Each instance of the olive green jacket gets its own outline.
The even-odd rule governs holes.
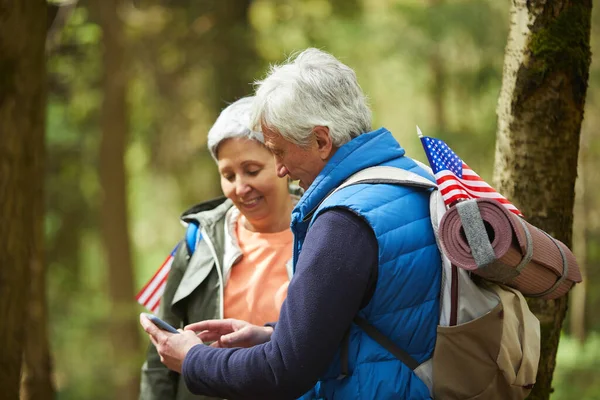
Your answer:
[[[237,245],[237,240],[227,236],[233,235],[230,228],[226,228],[228,211],[233,207],[233,203],[225,197],[200,204],[185,212],[181,218],[184,223],[198,222],[202,236],[191,258],[185,240],[181,241],[176,251],[159,308],[158,316],[176,328],[182,328],[187,324],[203,320],[223,318],[222,305],[223,292],[231,266],[242,255]],[[155,347],[150,343],[147,353],[147,358],[142,368],[140,400],[189,400],[210,399],[207,397],[194,395],[189,392],[183,379],[178,373],[168,370],[161,362]],[[287,266],[290,279],[292,272],[290,261]]]

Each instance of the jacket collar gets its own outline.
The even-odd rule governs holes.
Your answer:
[[[362,134],[339,148],[314,181],[294,209],[292,215],[292,225],[307,219],[325,197],[351,175],[365,168],[384,163],[403,156],[406,152],[387,129],[380,128],[374,131]]]
[[[206,253],[202,255],[198,254],[193,260],[189,259],[189,264],[176,295],[173,304],[186,296],[205,279],[212,266],[216,262],[221,266],[223,274],[223,286],[228,281],[232,268],[240,259],[242,255],[235,230],[240,213],[231,200],[223,197],[198,204],[182,214],[181,221],[185,227],[192,222],[198,223],[203,233],[215,248],[219,260],[214,260],[208,248],[198,249],[194,254],[193,258],[197,252]],[[289,191],[293,202],[296,205],[303,192],[298,186],[290,185]],[[292,274],[292,260],[290,259],[286,265],[288,276],[291,280]],[[199,263],[200,259],[205,260]]]

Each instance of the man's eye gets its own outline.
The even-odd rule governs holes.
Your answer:
[[[253,170],[251,171],[247,171],[247,173],[251,176],[257,176],[259,174],[260,170]]]
[[[281,155],[281,150],[274,148],[270,147],[268,148],[271,153],[275,156],[277,157]]]
[[[228,175],[223,175],[223,178],[230,182],[232,182],[235,178],[235,176],[230,174],[226,174]]]

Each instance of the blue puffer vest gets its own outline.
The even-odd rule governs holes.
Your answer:
[[[344,207],[363,217],[371,226],[377,238],[379,249],[379,268],[376,289],[368,305],[359,311],[359,315],[367,320],[420,363],[432,357],[439,315],[439,295],[441,280],[441,260],[429,218],[429,192],[411,187],[383,184],[360,184],[347,187],[337,192],[321,204],[325,197],[351,175],[365,168],[377,165],[392,166],[408,170],[431,179],[412,159],[404,156],[405,152],[385,128],[361,135],[339,148],[306,192],[292,213],[292,229],[294,233],[294,266],[297,261],[309,225],[323,212],[334,207]],[[427,387],[412,371],[364,333],[360,328],[351,324],[348,357],[349,376],[337,380],[341,369],[339,351],[329,368],[316,387],[317,397],[328,399],[430,399]]]

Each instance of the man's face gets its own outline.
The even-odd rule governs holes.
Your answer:
[[[289,176],[291,180],[298,180],[300,186],[306,191],[318,175],[325,165],[329,157],[323,157],[324,153],[322,147],[316,137],[312,137],[307,147],[302,147],[286,140],[278,133],[269,129],[263,125],[262,130],[265,141],[265,145],[273,154],[275,158],[277,173],[279,177]]]

